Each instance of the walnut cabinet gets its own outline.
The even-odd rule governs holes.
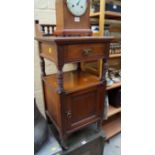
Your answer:
[[[39,44],[39,53],[41,62],[41,66],[43,86],[45,105],[46,115],[49,120],[52,121],[58,131],[61,141],[62,147],[67,148],[65,141],[69,134],[74,132],[91,124],[96,123],[99,129],[102,125],[102,120],[105,90],[106,85],[105,78],[105,73],[107,69],[107,62],[109,54],[109,45],[113,38],[111,37],[48,37],[37,37],[36,39]],[[102,58],[103,62],[102,67],[103,69],[101,78],[99,78],[95,75],[85,72],[80,69],[80,64],[77,70],[72,71],[63,72],[63,68],[64,64],[69,63],[79,63],[81,62],[98,60]],[[54,62],[57,67],[58,72],[56,74],[46,75],[45,68],[45,63],[44,58]]]

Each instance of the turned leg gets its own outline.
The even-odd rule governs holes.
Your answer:
[[[102,81],[105,82],[106,80],[106,73],[108,69],[108,59],[106,57],[104,60],[103,58],[102,69]]]

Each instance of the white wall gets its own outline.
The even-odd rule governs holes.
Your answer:
[[[35,0],[34,3],[34,18],[40,20],[38,21],[42,24],[56,24],[55,9],[55,0]],[[40,72],[40,65],[38,53],[38,45],[36,40],[34,44],[35,45],[34,50],[34,85],[34,95],[39,108],[42,113],[43,115],[44,113],[44,107],[41,83]],[[54,64],[48,61],[46,61],[46,69],[47,73],[55,73],[57,70]],[[75,69],[77,67],[74,65],[69,64],[64,66],[64,71],[71,70]]]

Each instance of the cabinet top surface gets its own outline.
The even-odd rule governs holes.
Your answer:
[[[98,36],[100,37],[96,36],[81,36],[79,37],[35,37],[35,40],[42,42],[54,42],[58,44],[63,44],[78,43],[90,43],[93,42],[91,43],[99,42],[97,43],[102,42],[112,42],[114,39],[114,37],[106,37],[100,36],[102,37]]]
[[[65,72],[64,75],[64,89],[66,93],[68,93],[76,91],[89,87],[95,86],[99,84],[100,84],[100,82],[98,78],[98,77],[88,73],[80,71],[68,71],[70,72]],[[51,87],[55,89],[55,91],[58,87],[57,78],[57,74],[54,74],[50,75],[43,77],[43,79],[47,85],[48,84]]]

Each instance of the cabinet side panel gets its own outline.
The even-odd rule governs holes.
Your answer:
[[[52,117],[52,118],[56,124],[60,127],[61,127],[61,112],[60,108],[61,110],[60,103],[60,96],[46,84],[45,84],[44,88],[45,92],[46,103],[48,114],[49,112],[50,117]]]
[[[57,50],[56,45],[51,43],[51,44],[46,43],[42,43],[40,44],[41,50],[41,51],[40,55],[45,58],[47,58],[47,59],[52,61],[56,63],[57,61]]]

